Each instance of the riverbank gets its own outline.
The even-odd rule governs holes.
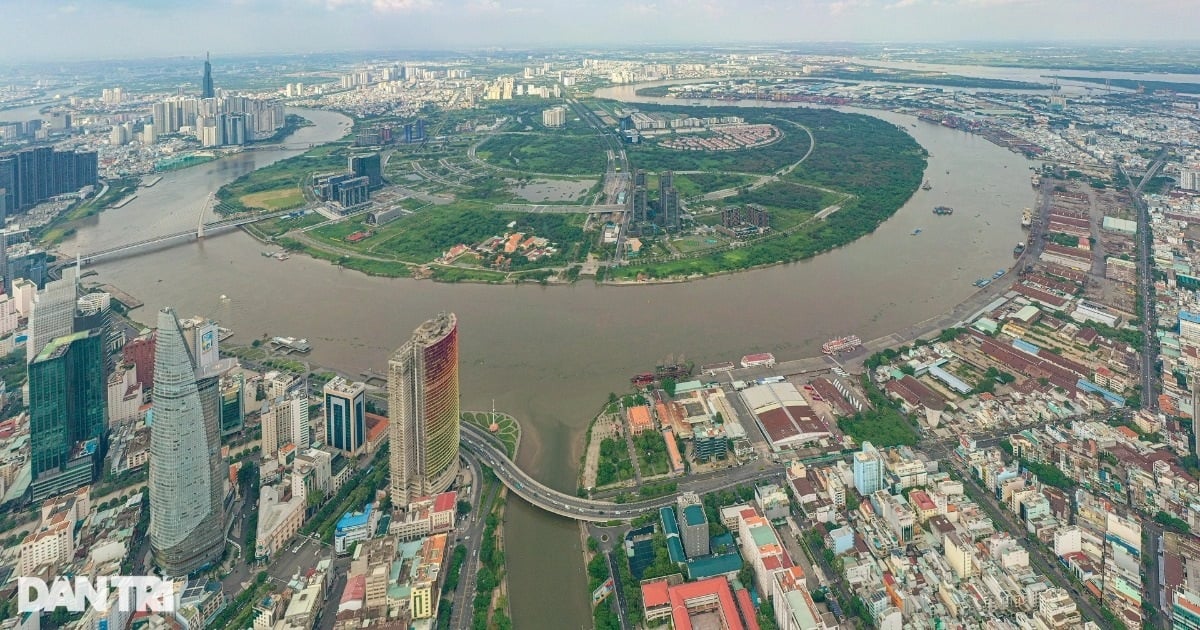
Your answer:
[[[372,275],[429,279],[439,282],[573,284],[579,276],[579,257],[593,251],[617,263],[601,269],[597,281],[637,285],[649,280],[691,280],[813,258],[864,237],[890,218],[912,198],[926,174],[928,152],[903,129],[873,116],[829,110],[793,108],[753,114],[748,121],[802,130],[780,141],[745,152],[688,152],[653,146],[629,148],[631,163],[654,172],[675,171],[682,178],[738,171],[759,181],[709,200],[695,201],[690,209],[709,209],[679,232],[645,233],[638,239],[640,251],[617,251],[623,239],[600,238],[596,222],[586,232],[577,214],[503,211],[483,200],[462,199],[446,205],[427,205],[387,224],[368,223],[361,212],[312,229],[298,229],[273,236],[288,249]],[[225,207],[245,207],[251,195],[294,194],[297,183],[315,166],[329,167],[345,151],[323,147],[242,177],[219,192]],[[756,228],[718,215],[720,206],[753,206],[763,213]],[[503,233],[506,240],[519,234],[528,242],[498,250],[492,237]],[[705,111],[714,116],[745,115],[746,111],[711,106]],[[623,231],[635,227],[623,219],[610,217]],[[551,248],[545,251],[527,245],[539,238]],[[666,106],[647,106],[646,111],[665,110]],[[414,159],[412,168],[426,172]]]
[[[100,193],[89,199],[78,201],[45,225],[35,231],[35,236],[43,246],[47,247],[59,244],[75,233],[77,225],[85,219],[99,214],[108,208],[120,208],[132,201],[139,186],[139,178],[122,178],[105,183]]]

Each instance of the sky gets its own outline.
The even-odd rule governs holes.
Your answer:
[[[857,42],[1050,41],[1198,41],[1194,24],[1199,0],[0,0],[0,58],[16,61],[190,55],[209,49],[219,54],[318,52],[350,50],[459,49],[493,47],[616,46],[850,41]]]

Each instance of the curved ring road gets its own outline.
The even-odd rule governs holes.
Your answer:
[[[625,503],[592,500],[563,493],[548,487],[529,476],[514,463],[483,429],[464,423],[461,427],[461,444],[478,456],[481,462],[490,466],[501,482],[512,492],[539,509],[577,520],[596,522],[619,520],[628,521],[646,513],[674,504],[677,493],[647,500]],[[738,468],[724,470],[717,473],[689,478],[679,484],[680,491],[693,491],[701,494],[739,485],[782,476],[785,468],[776,462],[763,465],[748,464]]]

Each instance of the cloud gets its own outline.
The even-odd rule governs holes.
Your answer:
[[[434,4],[432,0],[323,0],[324,6],[330,10],[337,10],[345,8],[368,7],[376,12],[383,13],[392,13],[416,11],[430,9]]]
[[[429,9],[433,6],[432,0],[373,0],[372,5],[373,9],[380,12],[400,12]]]
[[[828,4],[828,12],[833,15],[838,15],[846,11],[868,5],[868,0],[836,0]]]
[[[623,14],[632,14],[642,16],[655,15],[659,13],[659,6],[655,3],[627,3],[623,8],[621,12]]]
[[[473,0],[466,4],[464,8],[470,13],[495,13],[502,10],[501,3],[497,0]]]

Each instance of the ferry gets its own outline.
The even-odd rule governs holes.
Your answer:
[[[951,215],[954,211],[952,207],[944,206],[935,206],[933,209],[933,214],[941,216]]]
[[[1025,208],[1022,215],[1021,224],[1022,229],[1029,229],[1032,223],[1032,212],[1030,208]]]
[[[1025,249],[1025,242],[1018,242],[1013,251],[1014,255],[1020,255]]]
[[[861,347],[862,343],[861,339],[855,334],[830,340],[823,344],[822,348],[822,352],[827,355],[835,355],[846,352],[851,352]]]
[[[999,270],[993,274],[993,279],[999,278],[1003,276],[1006,272],[1006,270],[1002,269]]]

